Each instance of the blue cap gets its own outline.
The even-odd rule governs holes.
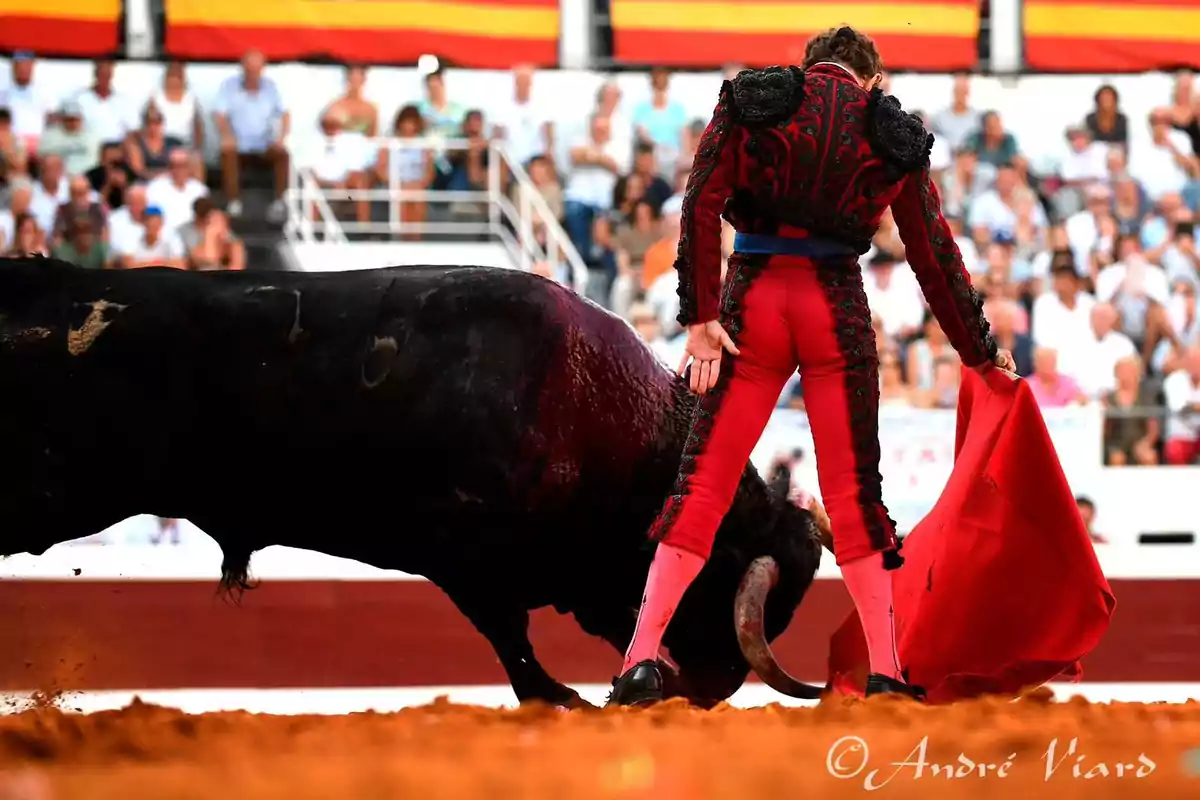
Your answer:
[[[30,61],[35,60],[35,55],[33,51],[29,50],[22,50],[14,52],[12,59],[15,62]]]
[[[163,212],[160,206],[152,205],[146,208],[144,212],[144,216],[155,216],[159,217],[163,216]]]

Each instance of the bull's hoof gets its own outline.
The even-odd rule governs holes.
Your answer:
[[[664,687],[663,676],[656,661],[646,660],[639,663],[615,680],[613,684],[614,688],[605,706],[646,706],[661,702],[664,696]]]
[[[870,697],[881,694],[891,694],[898,695],[922,702],[926,701],[926,693],[924,689],[880,674],[873,673],[868,676],[865,691],[865,696]]]

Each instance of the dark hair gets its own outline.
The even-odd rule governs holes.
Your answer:
[[[393,133],[398,130],[402,122],[411,120],[416,123],[418,133],[424,133],[425,127],[425,121],[419,109],[416,105],[409,104],[404,106],[398,110],[393,122],[392,129]]]
[[[849,26],[832,28],[811,38],[807,43],[803,67],[807,69],[820,62],[829,61],[840,63],[849,68],[862,78],[869,78],[883,71],[883,62],[874,42],[870,37]]]
[[[11,111],[6,107],[0,107],[0,122],[11,123]]]
[[[1080,495],[1075,498],[1075,501],[1078,506],[1083,506],[1095,510],[1095,504],[1091,498],[1084,495]]]
[[[1115,103],[1119,103],[1119,94],[1114,86],[1108,84],[1104,84],[1098,88],[1094,94],[1093,100],[1098,106],[1100,96],[1105,93],[1110,93],[1113,97]]]
[[[639,139],[635,146],[635,156],[639,156],[648,154],[653,155],[656,150],[655,145],[651,142]]]
[[[205,217],[214,210],[215,205],[211,198],[207,196],[203,196],[196,199],[193,204],[193,214],[195,219],[199,220]]]

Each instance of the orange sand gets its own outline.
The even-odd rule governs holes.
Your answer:
[[[695,710],[673,702],[645,711],[562,712],[541,708],[500,711],[439,703],[394,714],[282,717],[229,713],[189,716],[175,710],[137,703],[121,711],[81,715],[46,708],[0,717],[0,800],[105,800],[120,798],[324,799],[447,798],[582,800],[609,798],[657,800],[862,797],[871,770],[883,796],[923,798],[1179,798],[1200,796],[1200,705],[1051,703],[1043,693],[1012,704],[988,700],[935,709],[892,699],[828,701],[816,709]],[[864,755],[853,743],[866,742],[868,766],[854,777],[835,778],[830,771],[855,772]],[[1046,752],[1062,764],[1047,778]],[[916,767],[925,741],[925,767]]]

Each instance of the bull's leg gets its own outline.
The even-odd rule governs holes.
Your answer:
[[[492,646],[504,668],[519,702],[539,701],[570,708],[588,706],[575,691],[553,679],[538,662],[528,635],[529,616],[527,610],[495,602],[500,593],[480,592],[477,587],[470,595],[464,596],[448,591],[450,598]]]

